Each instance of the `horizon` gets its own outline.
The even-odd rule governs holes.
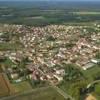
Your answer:
[[[22,2],[27,1],[27,2],[34,1],[52,1],[53,2],[57,1],[64,2],[62,1],[67,2],[78,2],[76,1],[81,2],[93,2],[100,1],[100,0],[0,0],[0,1],[4,1],[4,2],[8,1],[13,2],[18,1],[18,2],[22,1],[20,2],[24,1]]]

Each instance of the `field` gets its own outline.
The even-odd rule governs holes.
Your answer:
[[[100,72],[100,68],[99,65],[97,66],[95,66],[85,71],[83,71],[84,76],[86,77],[88,82],[90,83],[94,81],[95,76],[98,76]],[[95,84],[94,91],[92,93],[94,97],[98,100],[100,100],[100,84]]]
[[[2,75],[1,73],[0,75],[0,96],[1,96],[9,95],[9,90],[6,84]]]
[[[84,11],[80,11],[82,12],[73,12],[73,14],[84,15],[99,15],[100,13],[100,12],[94,12],[90,11],[92,12]]]
[[[57,91],[50,87],[47,88],[42,89],[44,88],[41,89],[36,89],[38,90],[31,92],[33,93],[30,93],[16,97],[16,100],[66,100],[57,92],[55,92]],[[11,100],[15,100],[15,98],[11,98],[13,99],[9,99]]]
[[[32,88],[28,81],[24,81],[20,83],[13,83],[12,85],[14,88],[16,93],[21,93],[19,92],[23,93],[25,91],[31,90]]]
[[[11,43],[0,43],[0,49],[1,51],[12,50],[17,50],[23,47],[19,44]]]
[[[95,85],[95,91],[99,96],[100,90],[100,83],[99,83]]]
[[[95,90],[93,94],[96,96],[97,100],[100,100],[100,83],[99,83],[95,85]]]
[[[96,22],[100,22],[100,14],[99,9],[97,12],[95,9],[91,9],[94,11],[92,11],[89,9],[85,10],[77,8],[77,10],[71,9],[72,8],[68,9],[66,8],[68,7],[62,8],[61,8],[57,6],[57,7],[53,5],[54,9],[52,8],[51,10],[51,4],[49,9],[49,6],[48,8],[44,6],[44,8],[42,8],[38,6],[35,7],[37,8],[35,8],[31,6],[30,8],[24,7],[25,8],[19,7],[20,8],[16,7],[12,7],[12,6],[5,8],[1,8],[0,11],[0,23],[17,24],[31,25],[38,26],[43,26],[53,24],[58,24],[73,23],[77,24],[78,23],[87,23]]]
[[[88,79],[89,82],[91,82],[95,79],[93,79],[96,74],[100,72],[100,67],[99,66],[95,66],[85,71],[83,71],[84,76]]]
[[[13,93],[13,89],[10,84],[6,79],[4,75],[2,74],[0,74],[0,96],[2,97],[3,96],[7,96]]]

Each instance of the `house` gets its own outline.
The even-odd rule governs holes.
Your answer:
[[[14,80],[19,78],[19,74],[17,73],[11,73],[10,75],[11,79],[13,79]]]
[[[61,75],[61,76],[65,75],[65,70],[63,69],[59,69],[61,70],[56,70],[56,74]]]
[[[96,64],[100,63],[100,59],[91,59],[91,62],[95,64]]]
[[[82,67],[83,70],[86,70],[93,67],[95,64],[94,64],[90,62],[88,63],[83,66]]]
[[[64,78],[59,75],[54,74],[53,76],[59,81],[62,81],[63,79]]]

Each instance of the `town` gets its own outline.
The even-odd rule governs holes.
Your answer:
[[[0,24],[0,67],[1,65],[0,81],[6,74],[7,80],[11,82],[7,84],[9,85],[11,83],[19,83],[23,81],[28,80],[33,84],[39,84],[43,82],[44,82],[47,86],[48,82],[52,85],[57,86],[65,79],[66,73],[67,75],[66,70],[67,66],[72,66],[73,71],[75,66],[76,71],[77,70],[82,71],[86,71],[96,66],[100,67],[100,25],[96,23],[90,26],[78,26],[58,25],[49,25],[42,27],[38,27],[22,25],[18,25]],[[80,75],[75,77],[77,78],[73,77],[72,80],[78,80],[78,78],[79,77],[83,80],[82,76],[80,76],[82,74],[78,74]],[[66,80],[71,80],[70,77]],[[10,92],[14,91],[11,88]],[[98,74],[97,78],[100,77]],[[99,71],[100,73],[100,68]]]

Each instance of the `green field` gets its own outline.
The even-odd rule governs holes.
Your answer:
[[[23,45],[13,43],[0,43],[0,49],[1,51],[12,50],[18,50],[23,47],[21,46]]]
[[[98,84],[96,84],[95,87],[95,93],[98,100],[100,100],[100,83]]]
[[[13,82],[12,86],[14,87],[15,91],[15,92],[19,93],[20,91],[21,93],[25,91],[31,90],[32,88],[28,81],[24,81],[20,83],[16,83],[14,84]]]
[[[95,90],[91,93],[97,98],[95,99],[100,100],[100,83],[96,83],[98,84],[95,84]]]
[[[100,12],[98,11],[92,10],[94,11],[86,11],[82,10],[76,11],[72,9],[67,10],[61,9],[52,9],[54,10],[46,9],[40,9],[36,8],[38,9],[30,8],[31,9],[26,8],[22,9],[23,8],[16,8],[16,9],[12,7],[8,7],[10,8],[1,9],[0,12],[0,23],[16,24],[32,25],[37,26],[43,26],[53,24],[58,24],[73,23],[77,24],[78,23],[85,23],[96,22],[100,22]]]
[[[98,95],[100,92],[100,83],[99,83],[95,85],[95,91]]]
[[[83,71],[84,76],[88,79],[89,82],[91,82],[95,79],[93,79],[96,74],[100,72],[100,68],[99,65],[97,66],[95,66],[85,71]]]
[[[49,87],[48,88],[38,89],[35,91],[33,91],[33,92],[26,95],[27,94],[16,97],[16,100],[66,100],[57,92],[55,92],[57,91],[53,89],[53,88]],[[15,98],[11,99],[9,100],[15,100]]]

